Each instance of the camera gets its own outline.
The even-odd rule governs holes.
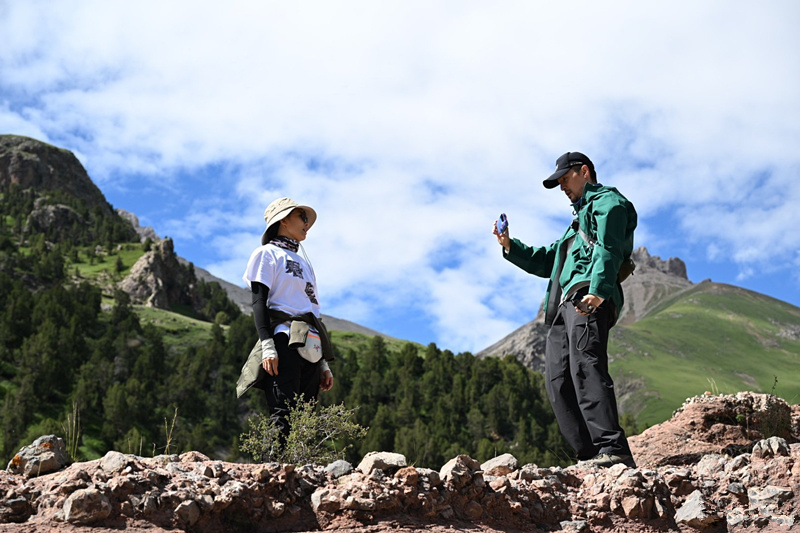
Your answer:
[[[501,213],[496,224],[498,234],[502,234],[508,227],[508,221],[507,217],[505,213]]]
[[[597,311],[597,308],[582,301],[582,299],[585,294],[585,292],[580,291],[574,295],[570,298],[570,302],[578,309],[583,312],[588,314],[592,314]]]

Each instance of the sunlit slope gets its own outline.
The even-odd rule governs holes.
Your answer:
[[[704,282],[664,302],[651,311],[648,316],[630,325],[614,328],[609,351],[612,357],[611,372],[616,382],[621,411],[635,414],[638,422],[650,425],[664,421],[689,397],[706,392],[732,393],[748,390],[776,394],[791,403],[800,402],[800,308],[763,295],[728,285]]]

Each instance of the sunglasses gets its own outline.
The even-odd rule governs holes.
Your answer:
[[[301,209],[298,209],[297,212],[300,217],[304,223],[308,224],[308,217],[305,211]]]

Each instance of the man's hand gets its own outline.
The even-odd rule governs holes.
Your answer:
[[[591,294],[586,294],[581,300],[582,307],[587,310],[585,311],[576,306],[575,308],[578,313],[582,315],[588,315],[594,313],[599,306],[603,303],[604,299],[598,296]]]
[[[262,349],[262,366],[267,373],[272,376],[278,376],[278,356],[273,339],[270,338],[265,340],[261,341]]]
[[[503,233],[498,233],[497,228],[497,220],[494,221],[492,233],[497,237],[498,242],[504,249],[507,254],[510,249],[510,242],[509,231],[507,227]]]

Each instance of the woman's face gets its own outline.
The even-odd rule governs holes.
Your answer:
[[[288,216],[281,220],[278,234],[299,241],[305,240],[308,227],[308,219],[305,210],[296,207]]]

